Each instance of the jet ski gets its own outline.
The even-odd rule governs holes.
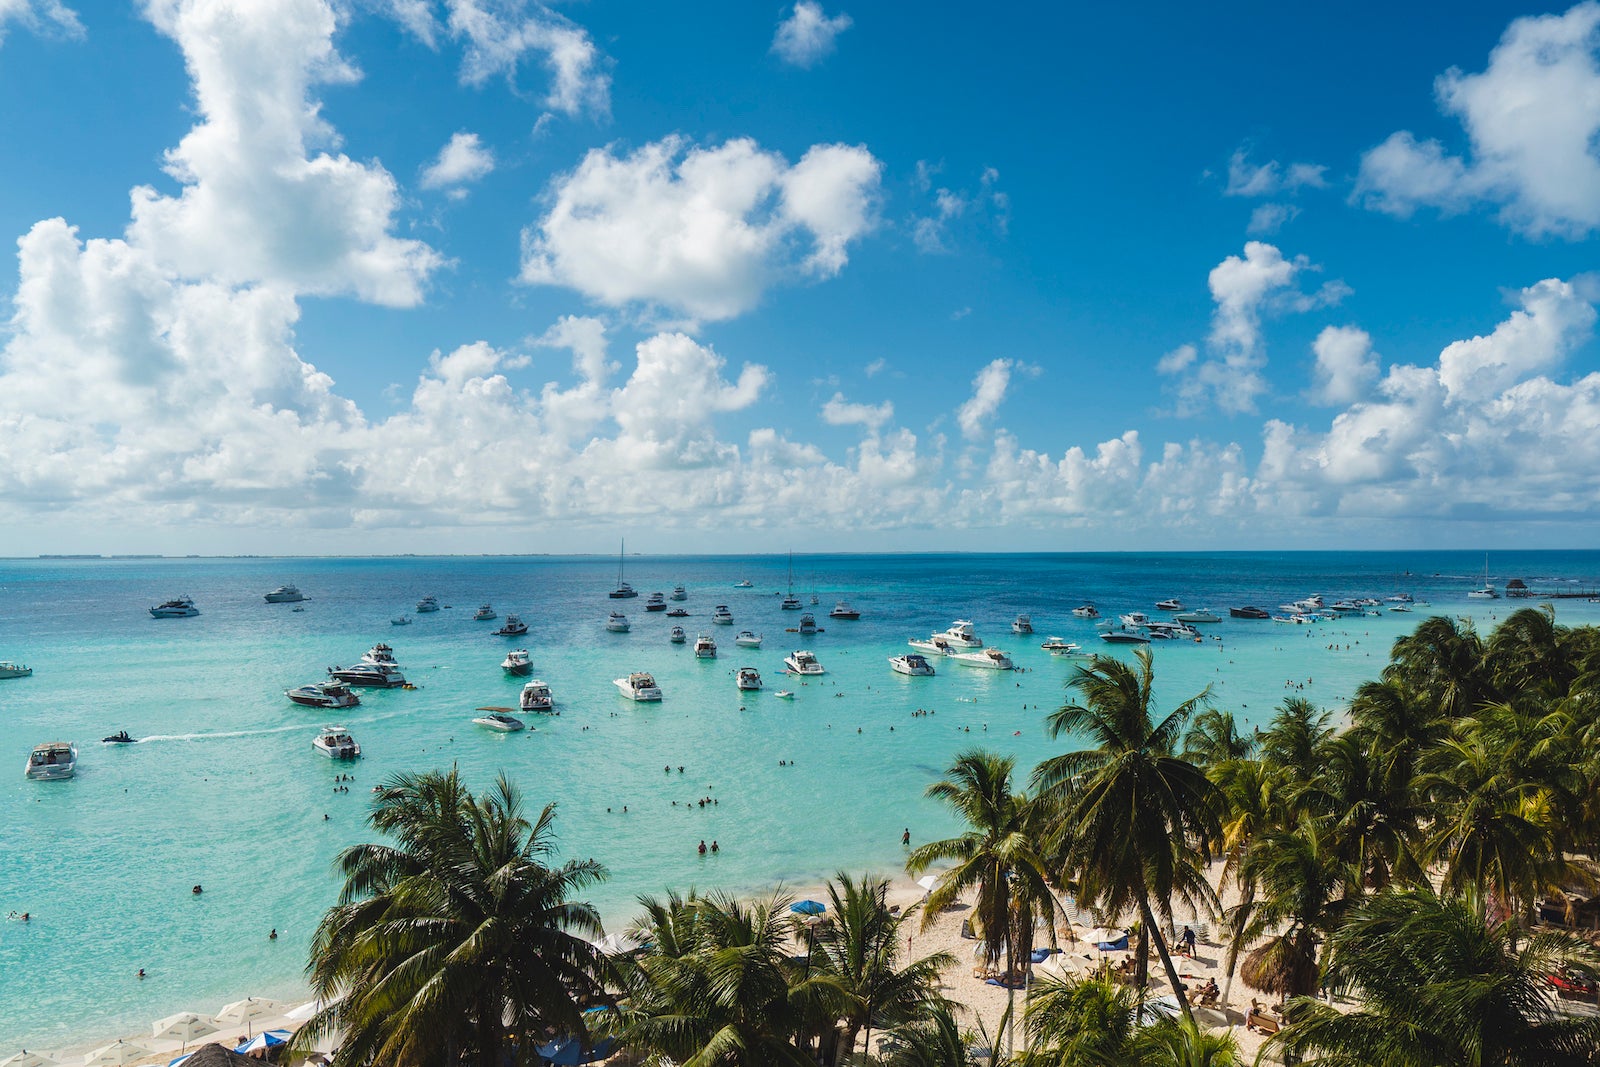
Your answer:
[[[115,734],[102,739],[103,743],[119,743],[123,744],[132,743],[136,743],[137,739],[131,737],[125,729]]]

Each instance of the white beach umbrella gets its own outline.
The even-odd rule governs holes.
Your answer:
[[[24,1049],[19,1053],[15,1054],[0,1061],[0,1067],[57,1067],[57,1061],[48,1058]]]
[[[917,880],[917,885],[929,893],[934,889],[938,881],[938,877],[934,875],[927,875]]]
[[[612,956],[626,955],[631,953],[644,946],[642,942],[626,933],[610,933],[593,943],[602,953]]]
[[[216,1022],[228,1024],[245,1024],[261,1018],[281,1016],[289,1009],[288,1005],[264,998],[252,996],[226,1005],[216,1014]]]
[[[1095,927],[1082,933],[1080,939],[1094,945],[1116,942],[1128,936],[1125,930],[1103,927]]]
[[[152,1050],[136,1042],[121,1039],[86,1055],[83,1062],[88,1067],[124,1067],[152,1055]]]
[[[218,1027],[208,1019],[194,1012],[182,1012],[157,1021],[153,1025],[153,1039],[178,1039],[184,1045],[198,1038],[218,1032]]]

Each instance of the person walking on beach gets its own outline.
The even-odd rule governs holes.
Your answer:
[[[1195,955],[1197,939],[1195,932],[1191,927],[1186,925],[1181,936],[1181,941],[1184,947],[1185,953],[1192,960]]]

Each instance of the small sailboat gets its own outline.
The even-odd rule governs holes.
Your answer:
[[[624,580],[625,560],[625,540],[623,540],[621,549],[619,551],[619,565],[617,587],[608,596],[613,599],[624,599],[637,597],[637,592]]]

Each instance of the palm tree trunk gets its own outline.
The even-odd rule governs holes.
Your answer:
[[[1146,929],[1153,940],[1163,964],[1169,981],[1185,1017],[1192,1026],[1195,1022],[1189,1002],[1165,943],[1156,924],[1147,900],[1141,897],[1139,903],[1142,918]]]

